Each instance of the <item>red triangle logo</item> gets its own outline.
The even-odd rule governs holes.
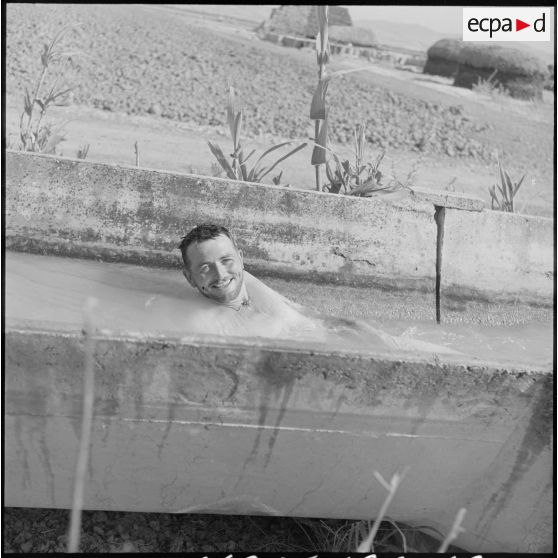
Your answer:
[[[519,31],[525,28],[530,26],[530,24],[526,23],[525,22],[521,20],[516,18],[516,31]]]

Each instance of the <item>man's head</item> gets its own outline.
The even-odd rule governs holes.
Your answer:
[[[205,296],[218,302],[225,303],[235,300],[241,293],[244,281],[242,252],[237,249],[231,234],[227,229],[221,226],[210,224],[202,224],[191,230],[182,240],[180,247],[184,264],[183,273],[189,283],[196,288]]]

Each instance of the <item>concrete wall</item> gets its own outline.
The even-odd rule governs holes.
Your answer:
[[[538,218],[495,211],[465,212],[453,209],[446,209],[444,233],[443,256],[443,287],[446,292],[461,292],[462,297],[471,297],[484,293],[488,296],[502,292],[515,293],[519,299],[522,294],[539,294],[548,300],[552,298],[554,274],[553,223],[551,219]],[[467,293],[472,289],[477,293]]]
[[[230,513],[276,513],[299,516],[373,518],[386,494],[373,475],[375,469],[386,477],[409,464],[411,468],[388,513],[401,522],[434,526],[446,534],[459,507],[468,508],[466,531],[455,543],[476,551],[543,552],[552,548],[553,380],[551,367],[523,366],[453,357],[417,357],[408,353],[372,354],[336,350],[306,343],[191,337],[179,338],[102,334],[95,350],[95,413],[85,507],[90,509]],[[482,211],[477,200],[420,190],[390,202],[385,198],[362,199],[7,151],[6,158],[6,245],[8,249],[137,263],[179,265],[178,241],[192,226],[208,219],[232,228],[252,270],[313,280],[433,291],[436,254],[435,206],[445,208],[443,268],[444,291],[474,296],[524,297],[551,305],[553,221]],[[69,507],[81,418],[83,338],[77,331],[43,330],[38,323],[11,323],[5,338],[5,504],[10,506]]]
[[[446,207],[442,261],[443,295],[511,299],[551,305],[553,301],[553,220],[481,210],[482,202],[445,193],[416,192],[391,199],[382,196],[365,199],[218,179],[8,151],[6,155],[6,246],[10,249],[149,264],[179,265],[178,241],[194,225],[211,220],[229,227],[235,233],[249,269],[257,273],[355,285],[434,291],[437,229],[434,220],[434,205]]]
[[[86,509],[168,512],[267,513],[296,516],[370,519],[375,517],[387,493],[372,474],[377,470],[388,480],[395,471],[410,468],[389,509],[389,516],[408,524],[429,525],[447,534],[459,507],[467,507],[466,531],[455,543],[471,551],[546,552],[552,547],[553,381],[551,369],[503,365],[440,356],[417,357],[404,353],[369,355],[357,352],[337,351],[307,343],[190,337],[180,339],[105,335],[98,336],[95,351],[95,414],[84,504]],[[75,460],[80,433],[85,340],[79,332],[58,333],[12,326],[5,339],[5,505],[64,508],[71,507]]]
[[[434,209],[430,204],[407,199],[392,203],[269,186],[265,186],[220,179],[117,166],[14,152],[6,154],[7,247],[110,259],[131,259],[145,263],[179,264],[178,243],[190,228],[205,221],[214,221],[230,228],[236,236],[249,267],[281,275],[297,274],[313,279],[360,284],[381,283],[395,287],[399,285],[431,288],[435,272],[435,246],[436,228],[433,218]]]

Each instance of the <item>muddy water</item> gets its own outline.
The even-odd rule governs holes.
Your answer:
[[[521,324],[489,326],[469,323],[439,326],[431,320],[378,319],[356,322],[332,317],[315,318],[320,308],[314,307],[310,313],[248,274],[247,281],[252,300],[250,307],[237,311],[209,303],[187,284],[180,271],[52,257],[6,252],[5,308],[6,324],[42,323],[55,329],[80,329],[83,323],[82,308],[87,297],[94,296],[99,302],[94,314],[99,329],[144,333],[167,333],[174,336],[204,333],[231,336],[279,338],[325,343],[330,348],[356,349],[370,351],[392,349],[440,353],[457,351],[474,358],[540,364],[552,363],[553,334],[551,321],[533,321]],[[338,295],[343,297],[343,290],[339,288]],[[298,292],[294,285],[289,289]]]

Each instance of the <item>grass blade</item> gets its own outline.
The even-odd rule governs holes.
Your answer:
[[[326,117],[322,120],[315,122],[319,123],[319,129],[311,159],[311,164],[315,166],[327,163],[326,162],[326,153],[325,149],[327,145],[328,116],[328,110],[326,110]]]
[[[236,175],[228,161],[224,155],[222,150],[218,144],[214,144],[208,140],[208,144],[210,149],[223,169],[227,174],[228,178],[235,180],[237,179]]]
[[[234,88],[230,85],[229,90],[227,105],[227,120],[231,135],[236,146],[236,141],[234,141],[235,135],[235,118],[234,101],[235,95]]]
[[[242,110],[236,114],[234,122],[234,126],[233,143],[235,147],[235,149],[240,146],[240,131],[241,133],[243,115]]]
[[[369,534],[359,545],[356,552],[370,552],[377,532],[391,502],[396,492],[408,469],[407,467],[400,476],[399,473],[395,473],[389,483],[386,482],[377,471],[373,472],[376,478],[388,491],[388,495],[382,505],[379,513]]]
[[[329,6],[325,5],[318,5],[316,6],[318,22],[318,33],[316,37],[316,42],[317,60],[318,64],[322,69],[329,61],[329,48],[328,25],[328,18]],[[320,78],[322,75],[322,70],[320,70]]]
[[[240,178],[245,181],[247,180],[247,174],[246,161],[244,157],[243,150],[239,148],[238,156],[238,160],[240,172]]]
[[[515,196],[515,195],[519,189],[526,175],[524,174],[515,187],[515,188],[513,191],[513,196]]]
[[[318,5],[316,7],[317,11],[318,23],[319,27],[320,47],[320,53],[324,53],[326,49],[328,42],[328,25],[329,5]]]
[[[297,152],[304,148],[304,147],[308,144],[304,143],[298,146],[285,155],[279,159],[264,173],[260,176],[260,180],[266,175],[270,172],[280,163]]]
[[[311,102],[310,113],[310,119],[315,120],[321,120],[325,119],[326,109],[325,103],[325,99],[329,83],[329,79],[325,78],[319,79],[318,85],[315,91]]]
[[[244,163],[246,163],[251,156],[255,153],[255,149],[253,149],[244,159]]]
[[[91,432],[93,416],[94,396],[94,356],[95,342],[94,335],[95,331],[93,315],[93,311],[98,302],[94,297],[88,297],[84,309],[85,353],[85,365],[83,395],[82,422],[80,437],[80,443],[74,485],[73,500],[71,513],[68,552],[73,553],[78,552],[79,548],[81,521],[81,515],[83,507],[83,497],[91,439]]]
[[[466,531],[461,525],[467,510],[465,508],[461,508],[458,512],[451,529],[439,548],[438,553],[445,553],[450,544],[460,533]]]
[[[294,141],[288,141],[275,145],[268,149],[259,157],[254,166],[250,174],[254,180],[264,169],[260,169],[259,167],[265,157],[270,153],[278,149],[287,145],[291,145]]]

